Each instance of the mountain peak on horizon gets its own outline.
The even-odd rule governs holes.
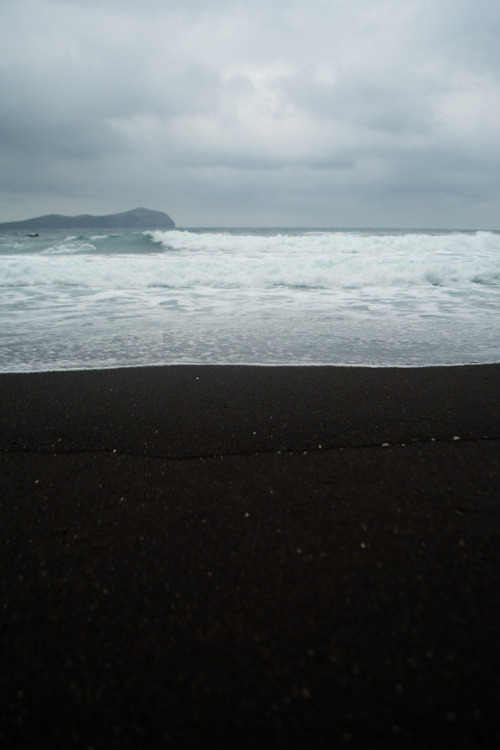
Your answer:
[[[66,216],[58,214],[50,214],[30,219],[20,221],[0,223],[0,229],[72,229],[79,228],[86,229],[119,228],[142,229],[170,229],[175,227],[175,223],[168,214],[161,211],[147,209],[142,206],[125,212],[115,214],[94,216],[89,214],[82,214],[75,216]]]

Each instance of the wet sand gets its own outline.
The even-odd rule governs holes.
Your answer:
[[[500,564],[500,365],[410,369],[231,367],[165,367],[79,372],[0,375],[2,648],[0,741],[5,748],[329,748],[422,748],[497,747],[500,742]]]

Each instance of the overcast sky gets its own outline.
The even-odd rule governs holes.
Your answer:
[[[179,226],[308,226],[500,228],[500,2],[496,0],[0,0],[0,222],[52,213],[112,213],[140,206],[167,211]]]

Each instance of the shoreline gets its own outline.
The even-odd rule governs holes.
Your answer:
[[[147,364],[115,365],[95,367],[87,367],[77,366],[69,368],[30,370],[0,370],[0,375],[32,374],[41,373],[90,372],[96,372],[112,370],[137,370],[153,368],[200,367],[254,368],[345,368],[390,370],[397,369],[453,368],[458,367],[475,367],[500,365],[500,360],[494,360],[457,362],[441,363],[443,362],[418,364],[412,363],[380,364],[366,363],[362,364],[356,363],[293,362],[285,363],[247,362],[243,361],[238,363],[226,362],[215,362],[211,363],[197,362],[185,362],[179,361],[166,363],[162,362]]]
[[[0,374],[0,461],[2,481],[0,565],[3,589],[0,739],[6,748],[218,748],[305,750],[338,747],[410,748],[497,747],[500,741],[497,710],[500,699],[500,571],[497,558],[500,541],[500,364],[413,368],[197,365]]]

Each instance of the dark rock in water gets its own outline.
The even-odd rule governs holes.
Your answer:
[[[39,233],[29,233],[26,236],[31,238],[35,238],[40,236]]]
[[[119,228],[140,229],[170,229],[175,227],[175,223],[166,213],[142,208],[138,208],[125,212],[111,215],[95,216],[86,214],[71,217],[56,214],[52,214],[22,221],[0,223],[0,230],[33,229],[105,229]],[[27,236],[39,236],[36,232]]]

